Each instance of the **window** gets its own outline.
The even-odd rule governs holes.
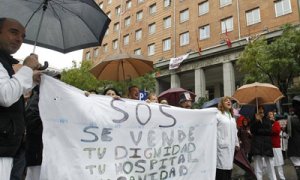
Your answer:
[[[292,12],[290,0],[278,0],[280,1],[276,1],[275,4],[275,9],[276,17],[278,17]]]
[[[108,46],[109,45],[105,44],[103,46],[103,51],[106,52],[108,51]]]
[[[118,39],[114,39],[116,40],[113,40],[113,49],[117,49],[118,47]]]
[[[130,9],[132,7],[132,3],[131,0],[127,0],[129,1],[126,1],[126,9]]]
[[[141,55],[141,48],[136,49],[134,50],[134,54],[139,55]]]
[[[114,24],[114,31],[119,31],[119,22],[118,22]]]
[[[115,9],[115,12],[116,16],[119,16],[121,12],[121,6],[117,6]]]
[[[189,20],[189,11],[190,10],[186,9],[180,12],[180,21],[181,23],[186,21]]]
[[[199,12],[199,16],[203,15],[209,12],[209,2],[207,1],[200,3],[198,7]]]
[[[149,34],[154,34],[156,31],[156,25],[157,24],[153,23],[149,25],[148,28]]]
[[[91,59],[89,50],[88,52],[86,52],[85,58],[86,60],[90,60]]]
[[[135,39],[137,40],[141,40],[142,38],[142,29],[140,29],[136,31],[135,34]]]
[[[103,9],[103,2],[100,2],[99,5],[100,8]]]
[[[155,44],[153,43],[154,44],[149,44],[148,47],[148,56],[154,55],[155,53]]]
[[[110,11],[106,13],[109,18],[111,18],[111,12]]]
[[[171,0],[164,0],[164,7],[169,7],[171,4]]]
[[[107,0],[107,4],[111,4],[112,2],[112,0]]]
[[[128,45],[129,43],[129,34],[128,34],[123,37],[124,43],[124,45]]]
[[[185,32],[181,34],[180,35],[180,46],[183,46],[189,44],[189,32]]]
[[[156,13],[156,3],[152,4],[149,8],[149,13],[152,14]]]
[[[220,7],[227,6],[227,5],[232,4],[232,0],[220,0]]]
[[[208,25],[206,25],[199,28],[199,36],[200,38],[198,39],[202,40],[206,39],[210,37],[210,26]]]
[[[129,15],[128,17],[126,17],[124,21],[124,25],[127,27],[130,25],[131,21],[131,19]]]
[[[94,53],[93,55],[94,59],[96,57],[98,57],[99,53],[99,49],[97,48],[95,48],[93,52]]]
[[[141,21],[143,17],[143,11],[142,10],[136,13],[136,19],[137,21]]]
[[[108,28],[105,33],[105,36],[109,34],[109,28]]]
[[[225,19],[221,20],[221,26],[222,30],[221,28],[222,33],[226,33],[224,32],[228,31],[226,32],[233,31],[233,18],[232,17]]]
[[[163,19],[164,25],[165,30],[166,29],[171,27],[171,16],[169,16]]]
[[[138,0],[138,4],[143,3],[145,1],[143,0]]]
[[[261,9],[257,8],[246,12],[246,17],[248,27],[250,25],[251,25],[261,22],[260,14],[260,10]]]
[[[163,51],[167,51],[171,49],[171,38],[166,38],[168,39],[164,39],[163,42]]]

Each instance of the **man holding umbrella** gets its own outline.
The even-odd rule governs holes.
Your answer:
[[[39,83],[40,77],[40,72],[37,70],[40,66],[37,55],[30,55],[25,59],[22,67],[16,72],[13,70],[13,65],[19,62],[10,55],[18,51],[25,37],[25,29],[17,20],[6,18],[0,18],[0,87],[1,85],[0,94],[0,172],[1,180],[9,180],[14,156],[15,156],[21,144],[24,134],[25,127],[24,120],[24,101],[23,94],[31,89],[34,81]]]
[[[294,110],[295,115],[294,115],[291,117],[289,119],[288,129],[291,134],[288,141],[288,156],[291,160],[295,168],[298,178],[298,180],[300,180],[300,119],[299,121],[300,115],[300,95],[298,95],[294,97],[292,103]]]

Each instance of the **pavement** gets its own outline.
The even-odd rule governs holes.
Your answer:
[[[285,159],[285,163],[283,167],[284,171],[284,173],[286,180],[297,180],[297,176],[294,168],[291,161],[289,159]],[[245,174],[245,171],[237,166],[235,164],[232,173],[232,180],[255,180],[249,176],[250,175]],[[264,174],[263,180],[268,180],[267,174]],[[277,179],[280,180],[278,176],[277,174]]]

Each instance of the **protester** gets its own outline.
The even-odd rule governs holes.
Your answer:
[[[250,151],[253,156],[253,161],[254,169],[257,180],[262,180],[263,176],[263,172],[264,160],[265,160],[266,167],[268,176],[270,180],[276,180],[276,174],[275,174],[273,153],[272,142],[271,135],[272,137],[272,125],[271,121],[266,118],[264,113],[264,109],[263,106],[259,106],[258,109],[257,113],[255,115],[255,119],[250,128],[252,134],[251,151]]]
[[[119,97],[120,99],[120,94],[118,92],[115,88],[110,87],[110,88],[105,89],[103,93],[103,95],[106,95],[114,97]]]
[[[248,123],[249,120],[245,118],[242,121],[242,125],[238,130],[238,135],[240,142],[240,146],[242,150],[243,150],[245,154],[248,159],[249,162],[253,161],[251,159],[250,153],[251,145],[251,137],[252,135],[250,131],[250,127]]]
[[[282,144],[280,144],[284,160],[285,159],[287,158],[287,153],[286,155],[288,146],[288,140],[289,136],[287,132],[286,127],[281,127],[280,138],[280,143]]]
[[[192,100],[191,96],[189,92],[183,92],[185,93],[181,93],[179,97],[179,106],[183,108],[190,109],[192,108]]]
[[[166,99],[162,99],[160,102],[160,104],[164,104],[168,105],[168,101]]]
[[[233,116],[233,110],[231,100],[231,98],[227,96],[221,98],[219,103],[218,105],[218,109],[219,111],[217,115],[217,159],[216,176],[216,180],[230,180],[231,178],[231,174],[233,166],[234,155],[235,149],[239,149],[239,144],[237,134],[237,130],[236,121],[234,117]]]
[[[136,86],[130,86],[128,89],[128,98],[131,99],[139,100],[139,88]]]
[[[149,93],[148,97],[146,101],[146,102],[151,103],[158,103],[158,99],[155,93]]]
[[[278,121],[275,121],[275,114],[273,111],[269,111],[271,112],[268,112],[268,118],[272,123],[272,144],[274,157],[274,161],[275,171],[276,169],[280,179],[281,180],[285,180],[283,169],[284,162],[280,145],[280,133],[281,129],[280,125]]]
[[[299,120],[300,114],[300,95],[294,97],[292,103],[294,110],[294,115],[291,117],[289,117],[288,125],[290,122],[290,129],[287,130],[291,132],[291,134],[288,141],[288,151],[287,149],[288,156],[292,162],[295,168],[298,178],[298,180],[300,180],[300,118]]]
[[[24,100],[23,95],[31,89],[34,83],[38,83],[40,80],[40,72],[37,70],[40,66],[37,55],[33,54],[25,58],[22,68],[21,66],[17,72],[14,72],[13,65],[19,62],[10,55],[17,52],[23,42],[25,35],[25,29],[23,25],[14,19],[4,18],[0,18],[0,91],[0,117],[1,121],[0,128],[0,170],[1,180],[9,180],[11,174],[13,159],[20,147],[24,134],[25,129],[24,116]]]

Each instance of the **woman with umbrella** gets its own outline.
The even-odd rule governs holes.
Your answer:
[[[239,149],[239,144],[237,134],[236,122],[234,117],[233,116],[233,110],[231,100],[231,98],[226,96],[221,98],[219,103],[218,106],[219,113],[217,115],[217,161],[216,180],[230,180],[231,178],[231,174],[233,166],[234,154],[236,148]]]

